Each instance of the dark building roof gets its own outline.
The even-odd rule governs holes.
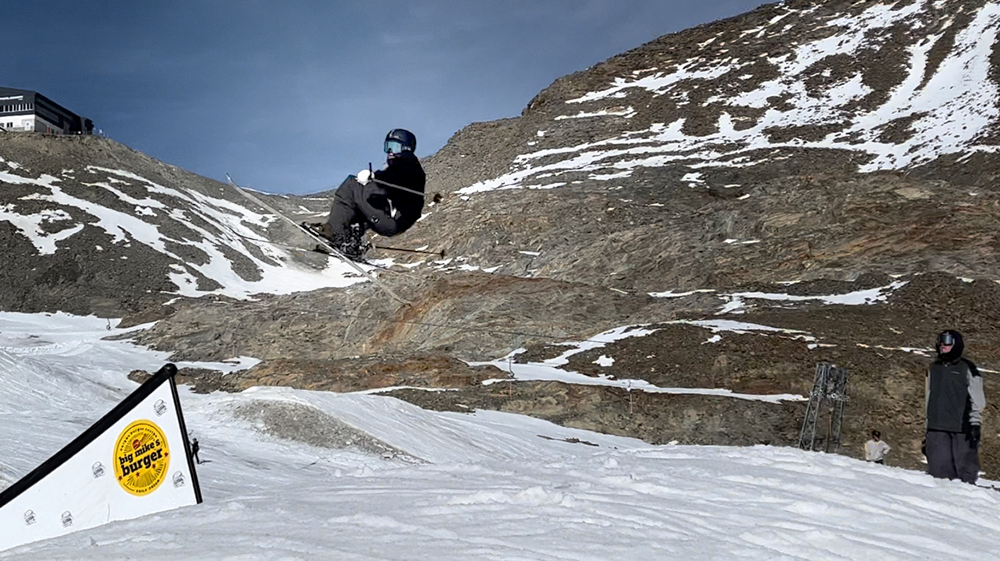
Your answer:
[[[16,116],[21,115],[35,115],[59,127],[65,132],[69,133],[76,132],[91,133],[93,129],[93,123],[89,120],[78,115],[39,93],[34,91],[12,88],[0,87],[0,115]]]

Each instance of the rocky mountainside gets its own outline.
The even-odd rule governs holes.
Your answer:
[[[788,2],[766,6],[744,16],[669,35],[579,73],[559,79],[530,103],[520,118],[463,128],[429,163],[430,171],[445,191],[455,193],[444,230],[478,235],[446,235],[448,248],[484,268],[512,262],[520,250],[541,252],[533,264],[543,276],[649,291],[807,278],[854,278],[861,266],[897,273],[943,270],[966,276],[990,275],[997,265],[992,255],[956,244],[954,224],[962,224],[963,237],[992,238],[991,190],[997,167],[997,87],[994,43],[999,6],[988,2]],[[904,216],[915,231],[884,228]],[[426,228],[427,241],[440,230]]]
[[[894,448],[888,463],[919,469],[924,373],[936,332],[952,327],[965,333],[969,356],[983,368],[988,396],[983,465],[988,476],[1000,470],[1000,457],[997,230],[1000,196],[996,189],[1000,3],[974,0],[824,2],[796,0],[667,36],[557,81],[534,98],[520,117],[468,125],[425,162],[429,192],[441,197],[410,232],[375,244],[446,251],[445,259],[382,251],[380,283],[408,300],[402,304],[337,262],[306,251],[311,243],[227,186],[157,162],[106,139],[0,134],[0,235],[8,265],[0,274],[0,307],[6,310],[94,313],[133,325],[160,320],[135,338],[185,359],[259,358],[261,364],[230,376],[187,369],[185,379],[199,391],[235,391],[262,383],[338,391],[378,388],[424,406],[462,411],[490,407],[543,417],[564,424],[660,442],[796,445],[816,362],[830,361],[851,371],[841,452],[857,457],[870,429],[879,428]],[[262,196],[299,220],[326,210],[328,193],[309,197]]]
[[[329,276],[309,268],[327,260],[301,252],[290,252],[288,242],[301,241],[296,229],[246,206],[246,201],[234,188],[162,163],[106,138],[87,136],[50,136],[0,132],[0,243],[5,249],[5,266],[0,272],[0,309],[30,312],[55,310],[112,317],[156,308],[179,295],[193,297],[214,294],[245,296],[259,292],[281,292],[290,275],[296,275],[296,287],[316,288],[332,284]]]

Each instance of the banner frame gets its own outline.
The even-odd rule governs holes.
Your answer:
[[[81,451],[123,418],[164,383],[169,383],[183,440],[183,444],[197,505],[202,503],[202,496],[184,419],[174,378],[178,370],[174,364],[168,362],[138,388],[76,438],[33,470],[0,493],[0,509],[43,479],[68,460]]]

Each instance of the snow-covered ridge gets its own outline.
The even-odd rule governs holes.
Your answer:
[[[99,228],[108,236],[108,247],[99,244],[93,249],[102,253],[114,246],[136,249],[143,247],[166,256],[173,262],[168,277],[177,287],[176,294],[186,296],[214,294],[242,298],[261,293],[283,294],[331,286],[344,286],[357,282],[357,277],[344,277],[349,268],[332,260],[328,269],[319,271],[295,265],[284,248],[273,244],[252,227],[264,228],[275,219],[228,200],[191,190],[168,187],[126,170],[87,166],[81,170],[63,170],[58,178],[47,174],[32,176],[26,167],[3,159],[0,168],[0,182],[31,187],[30,193],[0,207],[0,220],[9,222],[34,245],[39,256],[53,255],[67,247],[88,226]],[[114,208],[94,202],[83,190],[108,192],[122,203]],[[239,274],[231,257],[234,251],[244,264],[250,263],[256,274]],[[199,276],[215,281],[221,288],[207,290],[199,287]],[[179,247],[203,255],[204,259],[193,259],[177,254]]]
[[[659,387],[644,380],[615,378],[604,374],[594,377],[563,369],[573,355],[600,348],[619,340],[634,337],[645,337],[657,331],[646,326],[622,326],[593,336],[585,341],[558,343],[571,348],[558,356],[541,362],[515,363],[514,358],[526,349],[517,349],[505,357],[492,361],[471,363],[472,366],[491,365],[509,373],[516,379],[522,381],[557,381],[572,384],[609,386],[652,393],[703,395],[775,403],[806,400],[805,396],[790,394],[776,394],[768,395],[735,393],[728,389],[712,388]],[[801,331],[728,320],[677,320],[666,323],[690,325],[706,329],[715,335],[704,343],[714,343],[721,340],[720,332],[769,334],[801,339],[805,341],[815,341],[814,337]],[[613,356],[603,355],[593,362],[603,367],[611,366],[614,362]]]
[[[686,116],[659,122],[656,114],[649,115],[653,125],[593,142],[527,152],[516,158],[507,174],[463,188],[461,194],[560,183],[560,176],[570,172],[590,174],[630,173],[639,168],[682,164],[694,169],[717,167],[744,167],[767,161],[773,150],[810,148],[853,151],[859,172],[906,169],[951,154],[997,153],[1000,147],[983,140],[1000,118],[997,102],[998,87],[991,77],[991,59],[1000,21],[1000,2],[988,2],[974,11],[968,24],[957,32],[944,59],[932,62],[932,50],[947,43],[946,31],[955,25],[953,19],[938,22],[937,33],[928,32],[927,17],[945,18],[951,3],[922,1],[903,6],[877,3],[854,15],[845,15],[813,24],[834,32],[824,38],[795,43],[789,52],[776,56],[762,55],[778,77],[755,82],[757,60],[714,54],[682,61],[666,61],[657,69],[620,76],[605,88],[566,101],[567,111],[556,120],[621,115],[611,107],[637,107],[626,115],[630,120],[643,111],[633,96],[651,94],[666,102],[676,116],[690,106],[689,91],[717,80],[737,86],[701,102],[701,108],[717,115],[713,133],[696,135],[685,132]],[[865,105],[874,92],[864,82],[861,69],[848,69],[849,75],[832,77],[825,65],[835,57],[857,57],[888,39],[891,31],[902,29],[913,38],[905,49],[904,77],[877,106]],[[745,38],[783,38],[791,16],[806,17],[813,9],[797,11],[782,5],[785,15],[773,18],[766,26],[744,30]],[[818,139],[791,138],[774,141],[768,132],[820,126],[833,128]],[[818,73],[831,80],[821,88],[807,86],[807,80]],[[906,133],[895,140],[885,138],[886,126],[900,126]],[[701,43],[701,48],[720,48],[720,40]]]

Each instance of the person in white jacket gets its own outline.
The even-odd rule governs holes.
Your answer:
[[[884,464],[884,458],[891,449],[887,443],[881,440],[881,433],[877,430],[873,430],[871,434],[871,439],[865,443],[865,457],[866,461],[872,462],[880,464]]]

